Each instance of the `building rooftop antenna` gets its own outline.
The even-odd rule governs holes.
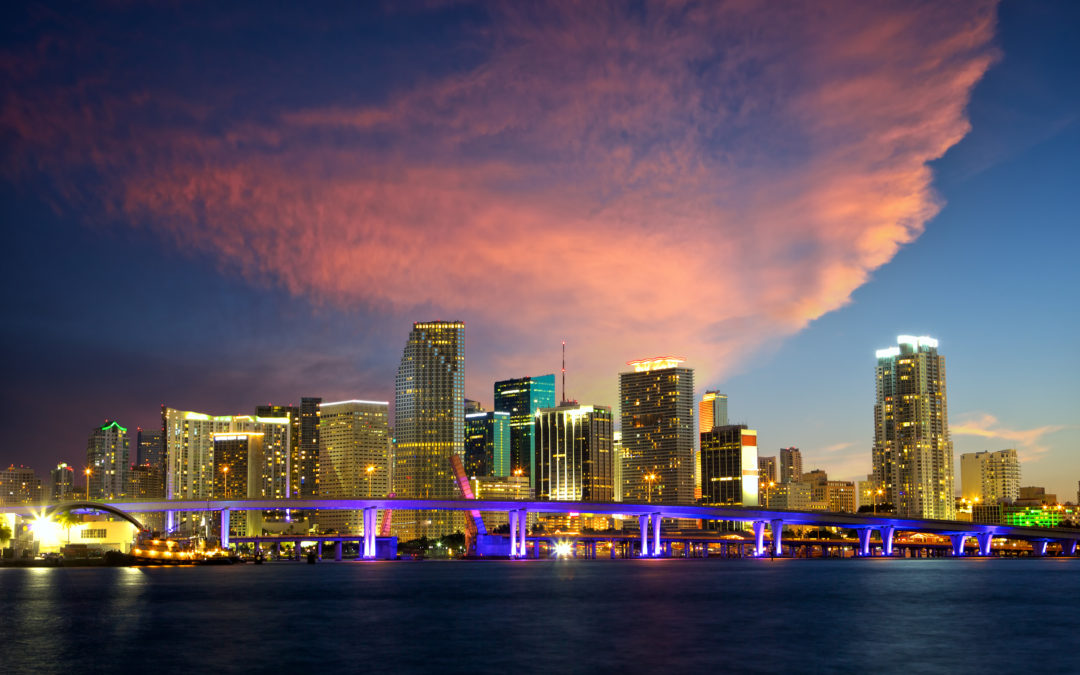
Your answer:
[[[562,398],[561,403],[565,404],[567,402],[566,391],[566,377],[565,354],[566,343],[564,339],[562,342],[562,367],[561,371],[562,375]]]

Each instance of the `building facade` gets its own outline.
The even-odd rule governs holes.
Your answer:
[[[112,421],[100,427],[94,427],[89,436],[87,446],[87,466],[90,470],[89,485],[90,499],[116,499],[124,496],[127,483],[127,471],[131,463],[130,446],[127,429]]]
[[[625,456],[622,491],[624,501],[642,503],[649,501],[672,504],[694,503],[695,472],[693,464],[696,426],[693,417],[693,370],[680,365],[685,360],[675,357],[661,357],[628,362],[634,370],[620,374],[620,407],[622,440]]]
[[[872,454],[874,477],[885,493],[885,501],[893,505],[899,517],[938,519],[955,518],[953,448],[949,433],[947,407],[945,358],[938,353],[938,341],[930,337],[898,336],[898,345],[876,351],[876,400],[874,408],[875,439]]]
[[[437,322],[414,323],[403,352],[395,383],[394,457],[393,489],[398,496],[422,498],[452,498],[459,494],[449,460],[452,454],[464,457],[464,406],[465,326],[463,322]],[[395,512],[394,531],[400,538],[407,540],[423,536],[441,536],[463,528],[464,518],[455,513],[423,512]]]
[[[757,442],[757,432],[744,425],[726,425],[701,434],[701,449],[702,501],[706,504],[719,505],[759,506],[759,488]]]
[[[7,469],[0,469],[0,505],[12,505],[35,504],[42,502],[43,493],[42,484],[33,469],[23,466],[10,465]]]
[[[50,478],[50,500],[54,502],[65,501],[69,501],[76,498],[75,491],[75,479],[74,468],[65,462],[61,462],[56,468],[51,471]]]
[[[384,497],[390,492],[390,480],[389,402],[348,400],[335,402],[325,402],[320,405],[320,424],[319,435],[321,446],[319,455],[320,479],[320,498],[349,498]],[[361,533],[363,523],[362,512],[347,510],[323,510],[318,514],[319,529],[341,533]]]
[[[469,477],[491,476],[504,477],[511,475],[511,440],[510,413],[495,411],[482,411],[465,414],[465,447],[464,468]]]
[[[555,377],[553,373],[542,376],[515,378],[494,383],[494,409],[499,412],[508,413],[510,417],[510,470],[515,475],[523,475],[530,478],[530,483],[535,489],[535,471],[536,453],[535,432],[536,412],[540,409],[555,406]]]
[[[728,426],[728,396],[717,391],[706,391],[699,403],[698,433],[705,433],[718,426]]]
[[[609,502],[615,499],[614,477],[613,418],[610,407],[564,403],[557,407],[539,409],[536,415],[536,465],[535,482],[537,499],[568,501],[588,501]]]
[[[139,428],[137,430],[135,465],[151,465],[164,469],[164,439],[161,429],[150,430]]]
[[[759,465],[759,480],[763,483],[778,483],[778,468],[776,455],[775,456],[759,457],[758,463]]]
[[[801,481],[803,469],[801,451],[795,447],[781,448],[779,452],[779,477],[781,483],[796,482]]]
[[[1000,501],[1013,502],[1019,498],[1021,474],[1019,461],[1015,448],[992,452],[988,451],[961,454],[961,493],[963,498],[970,501],[978,500],[985,503],[995,503]]]

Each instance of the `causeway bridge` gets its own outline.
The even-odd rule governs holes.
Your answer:
[[[62,511],[92,509],[114,514],[142,527],[133,514],[165,513],[170,524],[175,512],[220,512],[224,524],[222,544],[228,546],[228,517],[234,511],[331,510],[337,509],[363,511],[365,528],[361,536],[363,557],[374,558],[376,554],[376,514],[379,509],[400,510],[491,512],[507,512],[510,525],[510,556],[527,557],[527,514],[559,514],[576,513],[637,518],[639,522],[640,552],[643,556],[658,557],[668,552],[661,540],[661,519],[684,519],[751,523],[758,556],[766,553],[766,528],[773,551],[782,552],[784,526],[838,527],[857,531],[860,555],[871,556],[872,533],[879,532],[881,554],[891,557],[895,533],[902,531],[946,536],[951,539],[953,556],[964,556],[968,538],[975,538],[979,555],[990,555],[992,538],[1004,538],[1029,542],[1035,555],[1044,555],[1050,542],[1060,543],[1063,555],[1075,556],[1080,538],[1080,529],[1027,527],[954,521],[899,518],[885,514],[876,515],[813,511],[797,511],[752,507],[612,502],[586,502],[530,500],[433,499],[383,497],[375,498],[236,499],[76,501],[34,505],[0,506],[0,512],[25,516],[48,515]]]

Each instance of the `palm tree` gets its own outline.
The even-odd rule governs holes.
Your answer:
[[[0,523],[0,549],[12,538],[12,531],[10,527],[5,523]]]
[[[82,522],[82,518],[79,516],[69,511],[63,511],[53,516],[53,521],[65,530],[67,535],[67,544],[70,544],[70,529],[74,526]]]

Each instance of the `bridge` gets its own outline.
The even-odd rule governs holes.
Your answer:
[[[0,506],[0,512],[25,516],[46,515],[65,510],[98,509],[138,522],[131,514],[166,513],[170,523],[175,512],[221,512],[223,527],[222,546],[228,546],[228,518],[232,511],[327,510],[355,510],[364,512],[363,555],[369,558],[376,556],[376,515],[378,510],[500,511],[508,514],[510,525],[510,556],[526,557],[528,513],[555,514],[577,513],[638,518],[640,531],[640,551],[643,556],[660,556],[665,552],[661,542],[661,520],[666,518],[752,523],[758,556],[766,550],[766,526],[769,530],[773,551],[782,552],[783,526],[839,527],[857,531],[860,555],[870,555],[872,533],[879,532],[881,553],[891,557],[895,532],[899,531],[949,536],[954,556],[964,556],[967,539],[975,538],[980,556],[990,555],[993,537],[1029,541],[1035,555],[1045,555],[1049,542],[1059,542],[1065,555],[1074,556],[1080,539],[1080,529],[1027,527],[954,521],[910,519],[891,516],[814,511],[793,511],[752,507],[609,502],[587,502],[528,500],[429,499],[386,497],[337,499],[331,498],[282,499],[139,500],[81,501],[34,505]]]

